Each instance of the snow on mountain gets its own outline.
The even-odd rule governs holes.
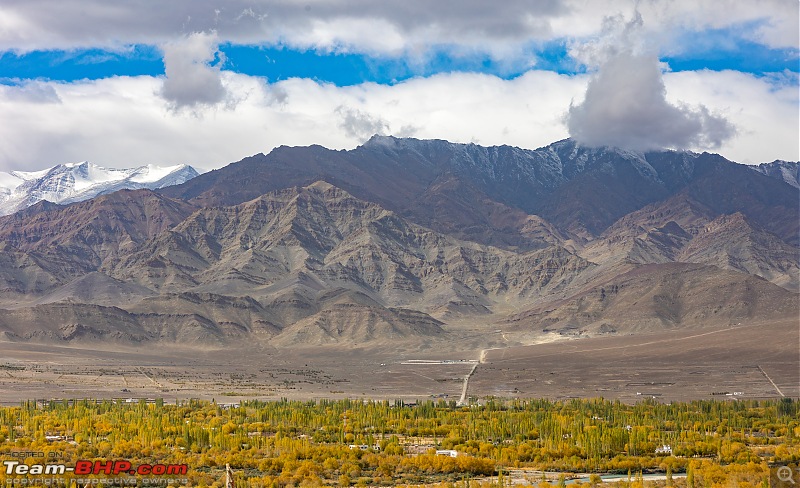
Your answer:
[[[800,188],[800,163],[780,160],[776,160],[770,163],[762,163],[757,166],[752,166],[750,168],[768,176],[782,180],[791,185],[797,188]]]
[[[618,165],[625,164],[645,179],[660,183],[660,176],[648,159],[651,154],[608,147],[595,148],[582,146],[571,139],[566,139],[538,149],[525,149],[508,146],[493,146],[489,147],[472,144],[453,143],[441,140],[424,140],[375,135],[358,149],[380,152],[386,154],[406,152],[418,154],[423,161],[444,163],[453,171],[483,182],[503,185],[524,183],[547,189],[556,188],[580,174],[592,170],[614,174]],[[699,155],[686,151],[674,152],[673,156],[677,155],[685,159],[694,159]]]
[[[104,194],[123,189],[156,189],[178,184],[188,181],[199,174],[194,168],[185,164],[165,167],[149,165],[128,169],[105,168],[85,162],[60,164],[52,168],[34,172],[13,171],[9,173],[0,172],[0,215],[7,215],[28,207],[42,200],[60,204],[67,204],[85,200]]]

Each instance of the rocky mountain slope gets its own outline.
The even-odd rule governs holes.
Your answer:
[[[583,148],[568,139],[534,151],[377,136],[353,151],[333,151],[320,147],[280,148],[155,192],[147,189],[121,191],[65,206],[42,202],[0,220],[0,307],[8,311],[0,319],[0,330],[8,340],[63,341],[171,342],[218,346],[241,341],[280,347],[337,345],[426,344],[462,340],[466,328],[478,334],[503,329],[505,340],[523,342],[554,334],[565,337],[634,333],[665,328],[717,326],[798,316],[798,189],[777,173],[763,174],[715,155],[680,152],[633,153],[609,148]]]
[[[682,263],[641,265],[565,300],[545,305],[539,305],[509,317],[503,325],[513,329],[540,329],[565,335],[578,336],[647,332],[684,328],[737,325],[757,321],[779,320],[796,315],[800,304],[797,294],[779,292],[765,280],[747,274],[725,271],[713,266]]]
[[[242,203],[274,189],[307,185],[320,179],[338,186],[361,199],[378,203],[420,225],[480,242],[528,248],[545,247],[553,242],[553,228],[557,237],[582,244],[594,238],[625,215],[684,191],[709,207],[715,216],[740,211],[764,227],[784,225],[782,237],[797,239],[798,213],[796,191],[780,179],[763,175],[714,154],[667,151],[648,153],[637,153],[609,148],[585,148],[568,139],[534,151],[510,147],[482,147],[477,145],[376,136],[352,151],[332,151],[319,146],[278,148],[266,155],[260,154],[203,175],[182,185],[161,190],[165,195],[190,201],[201,206]],[[526,216],[538,216],[533,223]]]

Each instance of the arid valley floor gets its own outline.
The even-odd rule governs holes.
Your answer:
[[[245,346],[221,350],[151,348],[73,347],[0,341],[0,401],[9,406],[27,399],[81,398],[163,398],[166,402],[196,398],[231,403],[246,399],[314,398],[431,399],[462,400],[488,397],[609,398],[631,403],[649,396],[666,403],[673,400],[800,397],[800,339],[796,320],[746,324],[726,328],[666,331],[632,336],[561,340],[524,345],[498,330],[470,342],[418,344],[408,348],[385,345],[363,348],[320,347],[304,349],[258,349]]]

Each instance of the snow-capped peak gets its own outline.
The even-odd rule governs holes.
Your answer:
[[[149,165],[128,169],[104,168],[84,161],[61,164],[48,169],[33,172],[13,171],[8,173],[0,172],[0,215],[10,214],[44,200],[61,204],[66,204],[89,199],[99,195],[123,189],[138,189],[142,188],[155,189],[182,183],[200,174],[193,167],[184,164],[164,167]]]
[[[763,174],[783,181],[797,188],[800,188],[800,163],[781,160],[776,160],[770,163],[762,163],[756,166],[750,166],[750,168]]]

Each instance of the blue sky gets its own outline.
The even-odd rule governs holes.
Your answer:
[[[211,64],[219,64],[222,69],[247,75],[263,77],[272,82],[293,78],[308,78],[343,86],[371,82],[385,84],[395,83],[414,77],[453,72],[475,72],[489,74],[506,79],[513,78],[531,69],[552,71],[563,74],[585,73],[587,67],[569,56],[567,38],[525,48],[530,64],[508,64],[485,53],[472,53],[468,55],[456,55],[445,47],[433,48],[419,61],[400,56],[379,56],[360,53],[342,53],[277,46],[220,44],[217,59]],[[161,76],[165,74],[162,52],[158,46],[140,44],[112,50],[96,48],[63,50],[39,50],[21,53],[6,50],[0,57],[0,77],[8,83],[17,83],[21,80],[36,79],[70,82],[85,79],[93,80],[115,76]],[[800,68],[800,59],[797,48],[773,48],[737,36],[733,29],[687,34],[685,44],[696,42],[696,48],[671,55],[662,55],[661,60],[669,65],[671,71],[690,71],[706,69],[716,71],[731,70],[760,75],[786,71],[797,73]]]
[[[369,0],[309,0],[304,3],[269,0],[149,0],[109,3],[105,0],[5,0],[0,16],[0,121],[7,134],[0,142],[0,170],[42,168],[66,161],[87,160],[110,166],[189,163],[207,170],[279,145],[321,144],[334,148],[353,148],[374,133],[537,148],[570,135],[585,144],[615,144],[638,150],[660,148],[716,151],[733,160],[751,164],[776,159],[798,159],[798,75],[800,65],[796,0],[755,0],[751,2],[628,0],[507,0],[501,9],[481,0],[380,2]]]

